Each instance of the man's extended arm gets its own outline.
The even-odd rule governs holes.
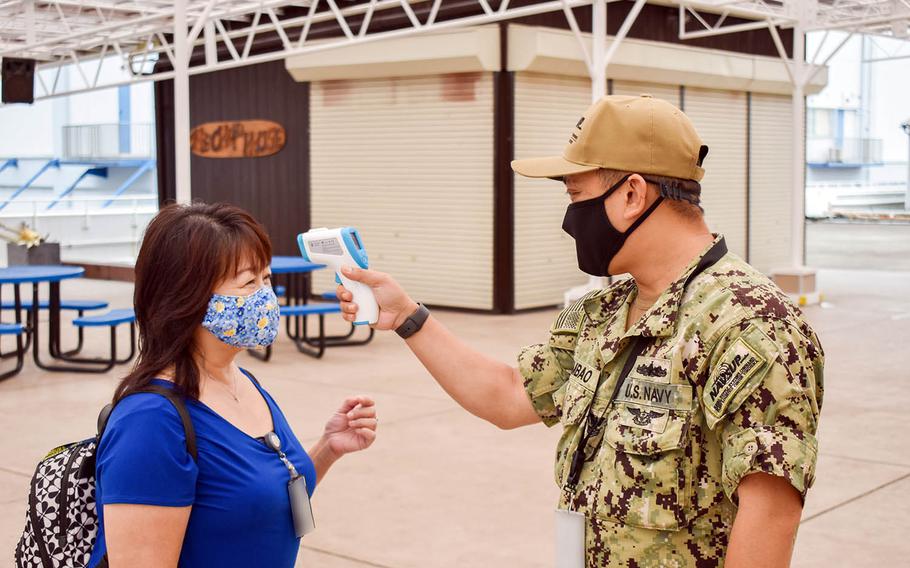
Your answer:
[[[488,357],[465,344],[431,315],[420,331],[407,339],[407,345],[446,392],[460,405],[471,413],[504,429],[516,428],[541,421],[524,390],[522,377],[517,369]],[[380,308],[380,316],[375,328],[385,330],[394,330],[417,309],[417,305],[393,279],[384,273],[359,269],[345,269],[345,276],[370,286]],[[354,321],[357,306],[351,302],[352,294],[340,285],[337,290],[346,321]]]

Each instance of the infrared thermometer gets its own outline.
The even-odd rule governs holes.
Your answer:
[[[368,269],[368,258],[357,230],[351,226],[341,228],[317,228],[298,235],[298,244],[302,255],[307,261],[327,265],[335,272],[335,279],[353,294],[353,301],[358,307],[354,324],[359,325],[375,324],[378,320],[379,308],[371,289],[365,284],[348,279],[342,273],[341,266],[355,266],[364,269]]]

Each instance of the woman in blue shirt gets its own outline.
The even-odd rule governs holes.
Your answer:
[[[302,447],[274,399],[234,359],[243,350],[271,344],[278,332],[278,305],[270,283],[271,244],[263,228],[246,212],[229,204],[167,206],[149,223],[136,264],[134,301],[139,332],[139,356],[132,372],[121,382],[114,395],[115,406],[97,451],[96,494],[100,528],[89,567],[133,568],[262,566],[276,568],[293,567],[299,547],[287,482],[299,471],[309,495],[337,458],[372,445],[377,423],[373,401],[363,396],[348,398],[329,420],[322,437],[307,451]],[[184,427],[176,408],[161,394],[137,392],[150,385],[169,388],[184,397],[196,438],[197,459],[188,454]],[[265,440],[276,435],[285,459]]]

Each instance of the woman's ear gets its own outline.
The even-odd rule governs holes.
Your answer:
[[[648,195],[648,184],[640,174],[632,174],[628,179],[623,194],[625,198],[625,205],[624,218],[628,220],[633,220],[643,213],[646,209],[648,205],[647,195]]]

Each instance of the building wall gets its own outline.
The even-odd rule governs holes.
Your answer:
[[[831,59],[828,84],[823,91],[807,98],[807,216],[824,217],[830,215],[832,210],[880,208],[902,209],[904,204],[903,193],[908,186],[908,143],[910,139],[900,128],[901,122],[910,119],[910,105],[907,95],[910,90],[910,60],[905,57],[910,51],[902,47],[907,42],[890,38],[855,35],[849,38],[843,46]],[[807,53],[815,53],[821,44],[820,57],[825,57],[847,36],[846,32],[815,32],[807,36]],[[876,62],[891,55],[904,55],[904,58]]]
[[[523,309],[559,303],[563,291],[584,282],[587,278],[577,267],[574,241],[561,228],[567,200],[563,184],[551,180],[529,178],[514,174],[514,233],[515,309]],[[531,73],[517,73],[515,83],[515,158],[520,159],[561,154],[571,127],[590,102],[590,81],[581,78]]]
[[[317,82],[312,84],[310,127],[312,154],[312,218],[314,226],[355,226],[361,232],[372,267],[392,273],[414,298],[426,304],[492,310],[493,186],[493,82],[491,73],[465,73],[411,77]],[[319,273],[314,277],[316,290],[333,290],[332,275]]]
[[[750,108],[750,131],[749,204],[749,236],[748,259],[753,265],[766,272],[774,269],[787,267],[791,261],[792,223],[792,175],[793,159],[792,142],[789,132],[782,133],[780,124],[789,124],[792,120],[791,98],[777,95],[752,93]]]
[[[286,145],[278,153],[267,157],[218,159],[191,156],[191,183],[193,199],[211,202],[223,201],[244,207],[268,228],[275,254],[300,255],[295,241],[297,234],[309,228],[309,84],[294,82],[285,70],[282,61],[197,75],[190,78],[190,113],[192,126],[211,121],[255,119],[271,120],[283,125],[287,134]],[[158,135],[159,194],[163,201],[174,200],[173,81],[156,83]]]
[[[706,173],[702,183],[702,202],[707,223],[712,230],[724,234],[731,251],[749,260],[759,269],[767,272],[787,264],[789,259],[792,203],[791,184],[792,144],[788,131],[781,134],[780,125],[789,123],[791,112],[790,97],[732,91],[686,88],[675,85],[620,81],[610,81],[611,93],[629,95],[648,94],[683,107],[710,151],[704,163]],[[561,186],[554,181],[525,178],[515,175],[515,308],[519,309],[559,304],[568,288],[584,283],[587,277],[577,269],[573,242],[560,228],[567,201]],[[590,103],[590,82],[585,79],[554,75],[522,72],[516,74],[515,101],[515,156],[519,158],[560,154],[572,125]]]
[[[747,116],[746,93],[742,92],[690,88],[685,90],[684,111],[692,121],[704,143],[710,148],[704,163],[705,176],[702,182],[702,202],[707,223],[713,230],[724,234],[729,250],[741,256],[746,257],[746,225],[748,221],[746,194],[746,166]]]

